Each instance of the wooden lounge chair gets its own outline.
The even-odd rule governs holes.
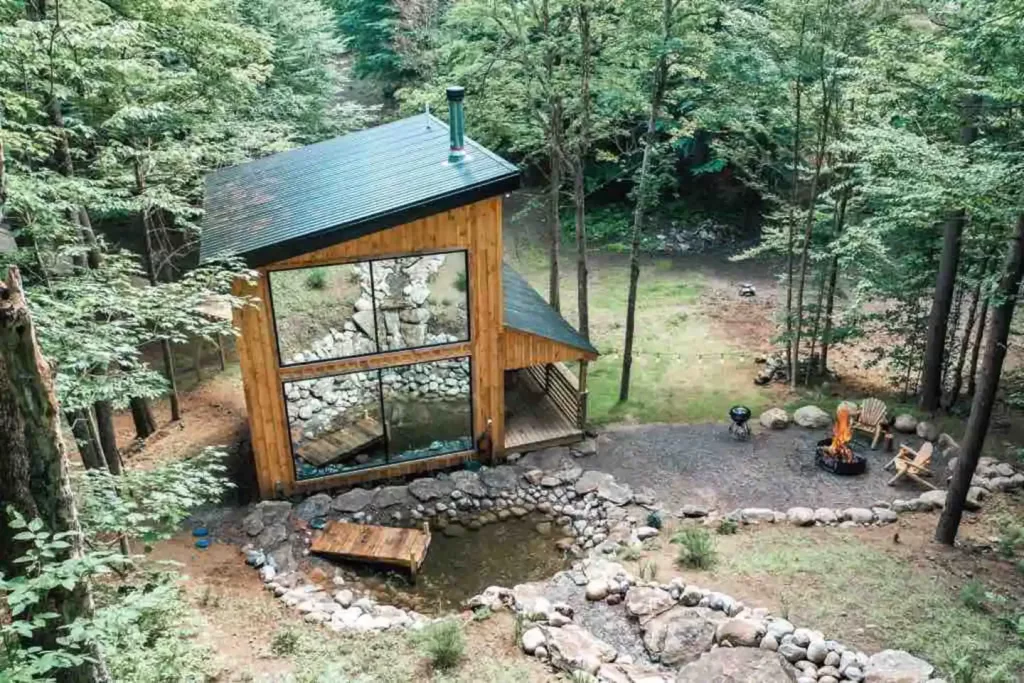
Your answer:
[[[917,452],[905,445],[901,445],[899,452],[885,468],[895,467],[896,475],[887,482],[891,486],[905,476],[933,490],[938,488],[921,477],[931,475],[929,467],[933,452],[933,445],[929,442],[925,442]]]
[[[867,398],[861,405],[860,410],[853,422],[853,429],[858,430],[872,434],[871,450],[875,450],[879,441],[882,437],[887,410],[885,403],[876,398]]]

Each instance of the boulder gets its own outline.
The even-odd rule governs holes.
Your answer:
[[[408,490],[410,494],[420,502],[426,502],[450,495],[455,489],[455,484],[450,480],[431,477],[424,477],[415,480],[408,485]]]
[[[780,642],[785,636],[794,632],[795,627],[792,623],[785,619],[776,617],[767,622],[766,629],[767,633],[773,636]]]
[[[733,618],[719,624],[716,631],[716,641],[720,644],[730,644],[734,646],[753,647],[758,647],[766,631],[765,626],[761,621],[743,618]]]
[[[686,504],[681,507],[678,514],[683,517],[690,518],[702,518],[708,516],[709,512],[707,508],[703,506],[694,504]]]
[[[373,505],[378,508],[386,508],[401,504],[407,504],[411,503],[411,498],[408,493],[408,488],[405,486],[386,486],[379,489],[376,493],[373,499]]]
[[[518,473],[516,469],[510,466],[503,465],[485,469],[479,473],[480,480],[490,491],[506,491],[516,488],[516,484],[518,477]]]
[[[692,608],[681,606],[677,606],[651,619],[644,625],[643,644],[653,659],[660,661],[663,665],[672,667],[696,660],[713,645],[716,629],[714,613],[704,608]]]
[[[720,683],[783,683],[796,680],[795,673],[778,654],[767,650],[748,648],[718,648],[706,654],[698,660],[680,668],[676,675],[675,683],[706,683],[714,681]]]
[[[602,578],[598,578],[588,582],[585,589],[585,596],[587,600],[594,601],[599,601],[605,599],[610,592],[608,582]]]
[[[528,654],[534,654],[535,650],[545,644],[546,640],[543,632],[537,627],[528,628],[522,635],[521,640],[521,646],[524,652]]]
[[[363,510],[366,506],[370,504],[374,497],[374,491],[362,488],[354,488],[334,498],[331,503],[331,507],[336,511],[344,513],[354,513]]]
[[[597,682],[602,683],[673,683],[675,677],[673,673],[663,671],[640,665],[621,663],[603,664],[597,674]]]
[[[789,523],[795,526],[810,526],[814,524],[815,520],[815,515],[814,510],[804,507],[793,507],[787,511],[786,516]]]
[[[824,662],[829,652],[828,648],[824,640],[816,639],[810,642],[807,647],[807,659],[817,665],[822,665]]]
[[[775,514],[774,510],[767,508],[746,508],[741,511],[740,516],[744,523],[763,522],[775,522]]]
[[[256,544],[258,547],[268,551],[283,543],[288,537],[288,532],[286,526],[280,523],[276,523],[265,527],[256,540]]]
[[[626,593],[625,604],[626,614],[644,621],[665,611],[672,607],[675,603],[669,592],[659,588],[645,587],[633,587]]]
[[[631,489],[628,485],[615,482],[610,476],[607,480],[601,482],[598,486],[596,493],[599,498],[619,506],[625,505],[631,502],[633,498],[633,494]]]
[[[765,428],[778,430],[787,428],[790,423],[791,419],[787,411],[781,408],[770,408],[762,413],[759,418],[760,424]]]
[[[793,421],[801,427],[816,429],[827,428],[831,423],[831,418],[828,413],[816,406],[812,405],[807,405],[796,410],[793,415]]]
[[[641,526],[636,529],[637,538],[642,541],[654,537],[658,536],[660,532],[657,528],[649,526]]]
[[[927,683],[934,671],[934,667],[923,660],[901,650],[885,650],[870,656],[863,672],[865,683]]]
[[[815,521],[822,524],[831,524],[837,522],[837,517],[834,511],[828,508],[817,508],[814,512]]]
[[[468,470],[459,470],[451,473],[450,478],[456,489],[467,495],[478,498],[486,496],[486,490],[480,479],[479,473]]]
[[[246,517],[242,523],[242,527],[248,536],[258,536],[263,530],[265,526],[261,515],[259,511],[255,510]]]
[[[788,661],[792,663],[805,659],[807,652],[805,647],[802,647],[791,641],[792,642],[783,642],[778,649],[778,653]]]
[[[331,497],[326,494],[316,494],[315,496],[311,496],[295,506],[295,516],[304,521],[308,521],[315,517],[322,517],[327,514],[331,507]]]
[[[543,626],[539,627],[545,639],[545,647],[550,658],[551,665],[558,669],[568,672],[581,669],[591,674],[596,674],[602,664],[614,661],[617,655],[616,649],[597,638],[588,631],[575,624],[570,624],[560,627]]]
[[[893,427],[896,431],[909,434],[911,433],[915,433],[918,425],[918,421],[916,417],[908,413],[903,413],[896,416],[893,423]]]
[[[960,451],[960,447],[953,437],[947,433],[941,433],[936,442],[936,446],[945,457],[952,459],[959,456]]]
[[[592,492],[596,492],[601,483],[614,478],[609,474],[594,470],[589,470],[582,473],[582,475],[575,481],[574,488],[576,494],[582,496]]]
[[[898,519],[898,514],[893,510],[888,508],[876,507],[871,509],[879,525],[880,524],[886,524],[895,523]]]
[[[920,421],[916,427],[916,432],[919,437],[932,443],[938,439],[939,433],[937,426],[933,423],[928,421]]]
[[[874,516],[871,510],[864,508],[857,508],[853,507],[842,510],[841,517],[844,521],[851,521],[858,524],[868,524],[872,522],[874,518]]]
[[[584,457],[596,454],[597,452],[597,444],[595,439],[591,438],[586,438],[581,442],[570,447],[570,452],[573,457]]]
[[[933,490],[922,493],[918,498],[919,504],[919,508],[925,510],[931,510],[937,508],[944,508],[947,494],[946,490]]]

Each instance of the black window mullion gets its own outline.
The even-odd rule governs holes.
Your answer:
[[[389,464],[391,460],[391,451],[390,432],[389,417],[387,413],[384,400],[382,376],[382,368],[376,370],[380,411],[382,422],[385,450],[385,464]]]
[[[369,268],[370,278],[370,298],[371,308],[373,312],[374,329],[375,353],[378,354],[382,352],[379,336],[379,327],[377,315],[377,309],[375,279],[375,269],[374,265],[377,261],[369,260],[367,262]]]

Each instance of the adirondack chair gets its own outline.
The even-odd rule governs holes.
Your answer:
[[[929,467],[933,452],[933,445],[929,442],[925,442],[918,452],[905,445],[901,445],[899,452],[885,468],[895,467],[896,475],[887,482],[891,486],[905,476],[935,491],[938,488],[921,477],[931,475]]]
[[[859,412],[853,422],[853,429],[858,430],[872,434],[871,450],[875,450],[880,439],[882,437],[887,410],[885,403],[876,398],[869,398],[862,402]]]

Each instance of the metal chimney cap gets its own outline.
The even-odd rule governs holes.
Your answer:
[[[463,100],[465,95],[465,88],[461,86],[450,86],[446,88],[447,100],[451,102],[458,102]]]

